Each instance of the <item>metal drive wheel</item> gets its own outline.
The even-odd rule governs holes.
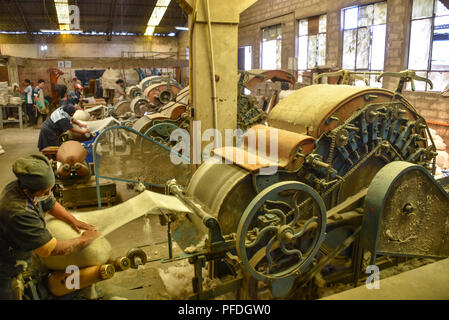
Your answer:
[[[292,181],[276,183],[260,192],[250,203],[243,214],[238,226],[236,238],[237,253],[244,267],[254,279],[270,284],[272,292],[275,297],[281,297],[287,294],[293,286],[294,279],[301,275],[313,260],[319,249],[325,237],[326,219],[326,209],[323,201],[317,192],[309,186],[300,182]]]

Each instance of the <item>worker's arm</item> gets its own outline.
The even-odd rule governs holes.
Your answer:
[[[88,128],[86,129],[81,129],[73,127],[72,129],[69,129],[74,132],[82,135],[90,132]]]
[[[56,218],[65,222],[68,224],[79,233],[81,229],[88,230],[95,230],[97,229],[93,226],[77,219],[64,208],[59,202],[55,202],[54,207],[47,212]]]
[[[72,122],[77,125],[83,128],[87,128],[88,126],[86,124],[82,124],[81,122],[76,119],[72,119]],[[82,110],[81,107],[80,110]]]
[[[5,238],[15,247],[28,251],[33,251],[41,257],[46,257],[50,255],[60,255],[69,253],[76,249],[84,247],[102,234],[95,230],[87,230],[80,236],[74,239],[66,240],[56,240],[51,234],[40,217],[33,211],[27,208],[21,209],[11,208],[16,213],[8,224],[4,234]],[[44,202],[43,207],[49,206],[55,201],[49,198],[48,204]],[[53,212],[57,211],[56,215],[61,215],[57,206]]]
[[[23,94],[26,94],[25,90],[19,86],[15,87],[18,89],[16,90]]]
[[[66,240],[57,240],[53,237],[52,239],[42,246],[34,250],[35,253],[42,257],[64,255],[72,253],[74,250],[79,249],[84,247],[97,238],[102,234],[95,230],[88,230],[83,233],[80,237],[72,239]]]

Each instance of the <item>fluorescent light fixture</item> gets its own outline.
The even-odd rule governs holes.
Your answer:
[[[54,2],[58,19],[60,30],[70,30],[70,13],[69,9],[68,0],[54,0]]]
[[[0,31],[0,34],[25,34],[28,32],[24,31]]]
[[[180,30],[187,31],[189,30],[188,27],[175,27],[176,30]]]
[[[79,34],[83,33],[83,30],[60,30],[54,29],[56,30],[41,30],[42,33],[50,33],[67,34]]]
[[[144,35],[153,35],[156,26],[158,26],[164,15],[169,5],[171,0],[158,0],[154,9],[151,15],[147,24],[147,27],[145,32]]]
[[[170,37],[174,37],[176,34],[173,32],[172,32],[167,35]]]

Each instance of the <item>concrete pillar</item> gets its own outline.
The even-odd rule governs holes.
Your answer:
[[[176,0],[189,15],[189,37],[192,36],[192,44],[189,49],[192,68],[190,87],[191,102],[194,110],[194,121],[201,121],[201,135],[207,129],[216,127],[221,133],[224,142],[224,129],[236,129],[237,123],[237,87],[238,75],[237,62],[238,40],[238,26],[240,13],[257,0],[208,0],[209,14],[208,13],[206,0],[196,0],[196,20],[192,20],[194,15],[195,0]],[[215,71],[216,94],[214,98],[212,76],[213,66]],[[212,40],[213,54],[211,59],[211,53],[210,36]],[[211,31],[209,34],[208,21],[210,16]],[[216,113],[214,121],[214,99],[216,104]],[[201,142],[202,148],[211,141]]]
[[[15,57],[9,57],[8,60],[7,64],[8,74],[8,78],[9,86],[10,86],[14,83],[16,83],[20,85],[19,80],[18,69],[18,65]]]

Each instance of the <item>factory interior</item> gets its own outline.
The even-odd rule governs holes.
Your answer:
[[[0,0],[0,300],[449,300],[449,64],[449,0]]]

